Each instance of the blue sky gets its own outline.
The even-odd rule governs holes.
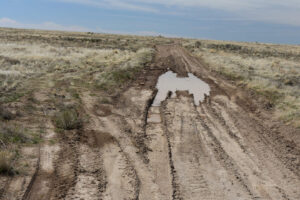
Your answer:
[[[187,0],[0,0],[0,27],[33,28],[55,30],[88,31],[124,34],[149,35],[160,35],[179,37],[189,37],[193,38],[225,40],[277,43],[300,44],[300,0]]]

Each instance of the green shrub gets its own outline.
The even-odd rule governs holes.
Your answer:
[[[57,128],[65,130],[69,130],[78,129],[82,127],[82,121],[79,114],[76,109],[72,108],[64,108],[63,110],[57,113],[54,117],[54,123]]]

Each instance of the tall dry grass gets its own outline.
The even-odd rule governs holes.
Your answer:
[[[300,46],[284,45],[279,45],[252,43],[227,42],[217,41],[211,41],[189,40],[185,42],[184,46],[188,49],[195,55],[202,58],[206,63],[207,61],[209,67],[218,72],[227,78],[239,84],[244,85],[258,94],[266,98],[275,109],[276,116],[288,124],[292,124],[297,127],[300,127]]]

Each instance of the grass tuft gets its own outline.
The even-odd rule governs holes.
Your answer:
[[[83,123],[78,112],[75,108],[65,108],[59,112],[55,115],[53,120],[55,125],[58,129],[69,130],[78,129],[82,127]]]

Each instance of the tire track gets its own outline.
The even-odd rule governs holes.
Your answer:
[[[216,125],[215,121],[209,117],[208,110],[206,110],[205,106],[201,105],[201,109],[205,117],[201,122],[203,127],[207,130],[208,135],[212,140],[214,142],[214,146],[213,148],[215,155],[222,164],[226,169],[240,184],[243,188],[247,195],[249,195],[252,199],[257,197],[249,186],[249,181],[241,172],[239,167],[236,163],[236,160],[230,156],[226,150],[224,148],[224,144],[223,146],[222,141],[226,141],[228,139],[226,138],[222,138],[222,133],[225,133],[224,129],[219,130],[217,129],[221,127],[215,127]],[[229,150],[233,152],[233,149]],[[218,135],[214,134],[218,133]]]
[[[119,123],[113,122],[118,120],[116,119],[110,118],[106,117],[108,118],[101,118],[101,120],[104,125],[106,131],[110,131],[111,135],[116,138],[117,138],[121,148],[128,158],[130,162],[136,171],[138,177],[140,181],[140,185],[138,199],[146,199],[150,197],[150,196],[154,199],[158,199],[158,200],[163,198],[162,194],[159,191],[159,189],[156,183],[154,182],[155,178],[148,165],[146,165],[142,159],[138,156],[137,152],[138,152],[134,145],[132,144],[131,139],[126,136],[119,128],[118,124]]]
[[[216,154],[217,160],[228,163],[226,170],[231,169],[233,164],[229,161],[229,157],[225,155],[222,155],[222,148],[218,147],[218,141],[213,137],[207,138],[206,133],[209,137],[209,130],[205,123],[201,121],[191,98],[179,96],[179,101],[175,99],[167,100],[164,113],[169,113],[166,116],[167,121],[166,126],[168,129],[170,140],[172,154],[175,156],[173,159],[175,171],[178,176],[178,189],[182,199],[224,199],[224,193],[223,192],[226,187],[232,189],[232,180],[227,180],[228,176],[222,167],[214,165],[215,161],[211,158],[211,153]],[[209,167],[219,172],[222,177],[216,177],[215,171],[208,171]],[[234,191],[230,191],[229,194],[231,198],[238,197]],[[222,179],[223,184],[218,184],[218,179]],[[236,178],[241,176],[235,172]],[[249,194],[246,188],[243,197],[245,193]],[[212,152],[210,152],[210,148],[212,148]]]
[[[67,134],[61,133],[59,134],[61,138],[62,144],[61,143],[62,148],[59,153],[59,157],[55,164],[55,168],[53,176],[54,176],[53,180],[55,180],[53,184],[53,188],[51,190],[49,199],[65,199],[67,196],[69,190],[74,187],[77,181],[79,173],[79,155],[78,148],[80,137],[77,131],[72,131]]]
[[[100,191],[100,195],[101,199],[107,200],[122,199],[134,200],[138,198],[138,194],[140,181],[139,180],[136,172],[130,161],[119,142],[120,138],[116,139],[115,135],[112,134],[112,129],[107,129],[107,128],[101,119],[105,119],[107,117],[99,117],[93,113],[93,107],[95,99],[91,98],[89,95],[85,95],[84,101],[86,106],[85,109],[86,113],[92,118],[85,130],[83,140],[88,146],[93,148],[98,151],[98,156],[102,155],[101,156],[101,167],[99,168],[103,177],[103,186]],[[89,153],[86,158],[90,159]]]
[[[169,165],[171,169],[171,175],[172,181],[171,179],[172,193],[172,199],[174,200],[178,200],[182,199],[180,192],[178,181],[178,176],[177,178],[176,171],[174,165],[172,150],[171,144],[170,141],[170,133],[168,132],[166,118],[165,119],[165,114],[170,114],[165,112],[164,113],[163,109],[160,109],[162,114],[162,121],[164,126],[163,130],[167,140],[168,151],[168,155]]]
[[[214,103],[215,110],[223,121],[225,121],[232,130],[237,130],[239,137],[242,138],[244,143],[247,148],[247,155],[250,160],[256,165],[258,169],[256,173],[258,174],[260,179],[264,179],[266,183],[261,186],[263,187],[267,187],[267,190],[272,190],[268,193],[280,194],[282,199],[295,199],[299,198],[299,194],[296,189],[300,183],[297,179],[293,178],[293,173],[280,159],[279,160],[274,152],[278,152],[278,150],[274,149],[275,145],[270,141],[268,142],[260,130],[256,128],[249,132],[245,127],[245,116],[240,114],[244,112],[238,108],[233,108],[232,103],[228,102],[224,104],[217,101],[219,103]],[[247,119],[246,118],[248,126],[255,127],[258,122]],[[224,99],[225,102],[228,100]]]
[[[155,182],[159,187],[160,191],[163,195],[165,200],[176,199],[177,196],[174,188],[175,184],[174,175],[174,167],[172,161],[172,157],[166,131],[163,120],[161,119],[160,108],[158,107],[150,107],[148,114],[148,122],[146,126],[147,145],[150,150],[148,153],[149,165],[154,174],[155,178]]]
[[[80,144],[78,149],[79,157],[79,164],[78,177],[72,188],[68,190],[68,192],[65,198],[67,200],[76,199],[80,199],[95,200],[102,199],[102,193],[105,189],[105,179],[104,175],[102,171],[102,160],[101,155],[98,149],[93,148],[86,144]]]

